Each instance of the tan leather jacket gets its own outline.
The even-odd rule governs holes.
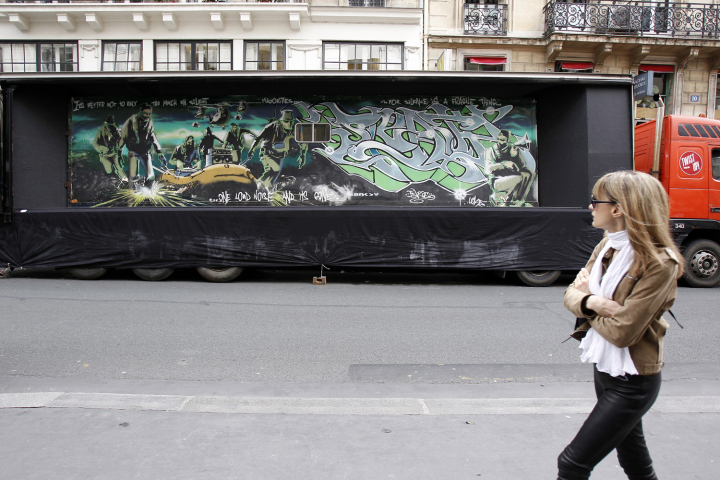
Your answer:
[[[663,365],[663,343],[666,330],[670,325],[661,317],[673,304],[676,297],[677,286],[678,260],[673,250],[666,249],[659,252],[662,262],[654,260],[649,263],[646,269],[634,278],[630,276],[632,270],[620,281],[612,298],[623,307],[611,318],[602,317],[589,310],[583,308],[584,304],[583,300],[590,295],[576,289],[574,282],[565,290],[564,301],[565,307],[580,319],[588,319],[570,335],[579,340],[583,338],[590,327],[594,328],[603,338],[620,348],[628,347],[633,362],[640,375],[651,375],[659,373]],[[585,268],[590,272],[598,254],[609,239],[605,238],[598,244]],[[606,268],[611,262],[615,252],[611,249],[602,260]]]

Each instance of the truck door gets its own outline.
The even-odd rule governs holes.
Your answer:
[[[707,144],[690,139],[676,142],[672,147],[673,153],[670,169],[669,193],[671,202],[671,216],[675,218],[702,219],[708,219],[709,194],[708,190],[709,178],[709,164]]]
[[[709,219],[720,221],[720,146],[711,146],[711,175],[709,181],[709,206],[710,208]]]

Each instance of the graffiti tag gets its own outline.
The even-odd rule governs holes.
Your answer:
[[[417,191],[411,187],[406,193],[406,196],[410,198],[410,203],[419,204],[423,203],[426,201],[430,201],[435,200],[435,195],[429,192],[423,191]]]

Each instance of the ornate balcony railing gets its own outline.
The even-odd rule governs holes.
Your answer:
[[[6,3],[41,4],[50,4],[91,3],[108,3],[117,4],[140,3],[307,3],[308,0],[6,0]]]
[[[348,6],[353,7],[385,7],[385,0],[348,0]]]
[[[507,35],[507,4],[476,4],[464,3],[464,33],[472,35],[492,35],[496,36]]]
[[[610,35],[661,36],[680,37],[718,38],[720,31],[720,5],[640,1],[620,1],[590,0],[586,3],[568,3],[554,0],[550,0],[544,8],[545,26],[545,36],[555,33],[580,33]]]
[[[338,7],[345,8],[349,7],[404,8],[422,8],[422,4],[423,0],[0,0],[0,5],[7,3],[20,4],[68,4],[81,3],[83,4],[92,3],[114,4],[147,3],[304,3],[320,7]]]

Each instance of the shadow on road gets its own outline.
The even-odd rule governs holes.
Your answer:
[[[423,269],[399,269],[395,268],[373,269],[339,268],[323,269],[322,273],[328,283],[343,284],[360,284],[364,283],[412,285],[421,284],[452,285],[494,285],[503,284],[520,286],[524,285],[516,276],[514,272],[497,272],[470,270],[447,270],[443,271]],[[312,283],[314,277],[321,277],[320,268],[248,268],[233,282],[265,282]],[[75,279],[67,269],[38,268],[14,269],[9,278],[36,278]],[[186,282],[206,282],[193,268],[182,268],[177,270],[165,281]],[[134,280],[141,281],[130,269],[113,269],[100,279],[103,281]],[[560,277],[554,285],[567,285],[572,281],[574,274],[568,271]]]

